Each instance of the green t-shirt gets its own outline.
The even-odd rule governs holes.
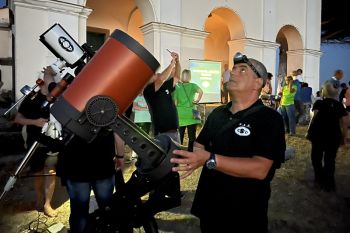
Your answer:
[[[192,109],[195,109],[195,104],[193,103],[195,95],[198,91],[200,89],[198,85],[194,83],[178,83],[175,90],[173,94],[174,101],[175,101],[178,114],[179,122],[179,127],[184,126],[201,123],[201,121],[199,120],[194,119],[193,116]]]
[[[282,91],[281,105],[284,106],[288,106],[294,104],[294,98],[296,93],[297,87],[297,85],[296,84],[292,84],[292,88],[296,89],[295,90],[293,93],[291,93],[289,88],[288,85],[284,85]]]

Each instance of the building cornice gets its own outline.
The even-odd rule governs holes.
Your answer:
[[[151,22],[141,26],[141,30],[146,36],[148,33],[155,32],[164,32],[177,34],[199,39],[205,39],[208,35],[209,33],[207,32],[195,29],[188,28],[175,25],[168,24],[156,22]]]
[[[262,48],[267,48],[276,49],[281,45],[279,44],[274,42],[268,41],[259,40],[250,38],[242,38],[244,39],[239,39],[228,41],[229,46],[231,43],[234,44],[241,44],[245,46],[248,46]]]
[[[308,49],[299,49],[297,50],[288,50],[287,53],[289,55],[311,55],[317,57],[321,57],[322,53],[322,52],[318,50]]]
[[[48,11],[62,13],[87,18],[91,13],[92,11],[93,10],[82,5],[75,4],[63,2],[62,1],[42,0],[14,0],[14,5],[17,7],[23,7],[32,9]]]

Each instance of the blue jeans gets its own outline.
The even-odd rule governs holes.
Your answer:
[[[292,105],[285,106],[281,106],[281,112],[284,122],[285,128],[287,133],[294,134],[296,133],[296,118],[295,111],[295,107],[292,103]]]
[[[70,206],[71,212],[69,220],[71,232],[74,233],[83,233],[86,226],[89,214],[90,193],[92,188],[94,192],[98,206],[102,209],[109,205],[111,200],[114,188],[114,175],[110,177],[105,179],[88,182],[75,182],[68,179],[67,182],[67,186],[66,186],[70,200]]]

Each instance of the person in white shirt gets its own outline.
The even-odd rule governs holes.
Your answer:
[[[303,75],[302,77],[303,70],[299,68],[298,70],[297,68],[297,72],[296,70],[297,74],[296,79],[297,79],[301,82],[304,82]]]
[[[228,103],[229,99],[229,93],[228,95],[227,85],[229,81],[230,77],[231,76],[230,71],[228,67],[228,64],[225,64],[224,67],[224,71],[222,75],[222,81],[223,103]]]

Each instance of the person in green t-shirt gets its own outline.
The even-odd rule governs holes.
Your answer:
[[[293,77],[288,75],[285,79],[285,83],[283,87],[282,88],[281,107],[281,111],[285,125],[286,133],[288,133],[291,135],[295,135],[296,131],[296,118],[295,111],[294,98],[296,93],[297,87],[297,86],[293,81]]]
[[[181,79],[181,83],[177,84],[175,91],[173,95],[174,101],[177,109],[179,121],[179,125],[180,137],[181,144],[183,144],[184,134],[187,127],[188,139],[189,139],[188,146],[188,151],[193,151],[193,144],[195,140],[196,136],[196,132],[197,124],[201,123],[201,121],[193,117],[193,113],[192,111],[196,106],[202,97],[203,93],[202,89],[196,84],[191,82],[191,71],[186,69],[182,71]],[[196,98],[197,92],[198,94]]]

